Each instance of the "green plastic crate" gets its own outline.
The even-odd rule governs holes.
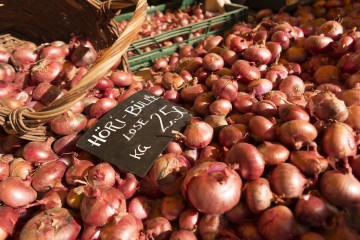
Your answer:
[[[193,24],[153,36],[144,38],[133,42],[127,51],[133,51],[139,55],[132,56],[128,58],[131,71],[136,71],[142,68],[151,66],[157,58],[168,56],[177,51],[178,47],[181,45],[195,44],[205,37],[213,35],[220,35],[237,23],[241,21],[247,21],[248,9],[246,6],[235,4],[225,4],[225,13]],[[182,1],[177,1],[165,4],[158,5],[154,7],[149,8],[148,14],[154,13],[158,10],[163,12],[167,9],[184,9],[188,6],[192,5],[197,2],[193,0],[186,0]],[[183,42],[173,44],[169,46],[161,46],[160,43],[178,36],[185,36],[188,38]],[[120,21],[130,19],[132,15],[132,12],[120,15],[115,18],[116,21]],[[204,30],[204,33],[195,37],[190,37],[190,34],[198,30]],[[142,52],[141,49],[148,46],[157,46],[149,52]],[[218,25],[221,24],[221,28],[215,29],[211,27]]]

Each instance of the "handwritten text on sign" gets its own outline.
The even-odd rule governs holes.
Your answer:
[[[77,146],[107,161],[116,165],[122,169],[132,172],[139,176],[144,176],[159,155],[174,136],[173,130],[180,131],[192,117],[185,109],[171,102],[150,93],[148,91],[142,90],[128,98],[102,117],[95,126],[84,134],[77,143]]]

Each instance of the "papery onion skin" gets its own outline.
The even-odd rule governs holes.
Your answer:
[[[239,165],[239,169],[237,169],[241,177],[247,180],[253,180],[259,178],[263,174],[265,166],[265,161],[264,163],[263,157],[256,147],[248,143],[241,143],[241,142],[234,145],[227,153],[225,159],[225,163]]]
[[[352,173],[348,173],[344,174],[335,170],[329,170],[322,175],[320,181],[320,189],[321,193],[325,196],[325,198],[335,205],[341,207],[351,207],[360,202],[360,182],[354,177]]]
[[[220,162],[205,162],[198,164],[191,168],[185,178],[181,186],[181,191],[184,197],[199,211],[206,214],[221,214],[233,208],[239,201],[241,194],[242,181],[239,175],[232,169],[224,163]],[[200,192],[199,189],[203,189]]]
[[[182,212],[180,213],[179,220],[179,228],[185,230],[192,231],[196,231],[198,222],[199,222],[200,217],[200,213],[194,208],[187,208]]]
[[[51,208],[53,209],[46,210],[36,215],[27,222],[21,231],[19,238],[19,240],[29,240],[46,239],[50,238],[55,239],[62,239],[75,240],[80,232],[81,226],[78,220],[73,212],[67,209],[63,208]]]

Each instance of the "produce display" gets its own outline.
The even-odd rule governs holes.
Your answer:
[[[317,0],[312,5],[299,7],[294,14],[264,9],[249,17],[248,23],[239,22],[223,35],[207,37],[194,46],[185,45],[170,56],[157,59],[153,66],[147,70],[147,76],[118,69],[119,60],[88,94],[68,111],[45,124],[49,134],[47,141],[39,142],[21,139],[0,128],[0,239],[70,239],[92,240],[117,239],[175,240],[180,239],[314,240],[360,239],[360,157],[359,152],[360,110],[360,26],[360,2],[345,0]],[[136,176],[102,160],[76,146],[77,140],[110,110],[140,90],[144,90],[178,104],[187,109],[194,117],[180,132],[174,132],[174,137],[144,177]],[[11,51],[0,48],[0,105],[10,110],[23,106],[39,111],[47,107],[79,82],[102,52],[97,52],[89,40],[74,37],[69,42],[57,41],[38,45],[27,41]],[[158,12],[159,19],[166,17]]]

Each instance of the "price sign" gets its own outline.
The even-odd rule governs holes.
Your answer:
[[[105,115],[77,141],[77,146],[122,169],[133,173],[138,176],[144,176],[157,158],[174,136],[173,130],[180,131],[192,117],[187,110],[167,100],[152,94],[145,90],[141,90],[128,98],[115,107]]]

